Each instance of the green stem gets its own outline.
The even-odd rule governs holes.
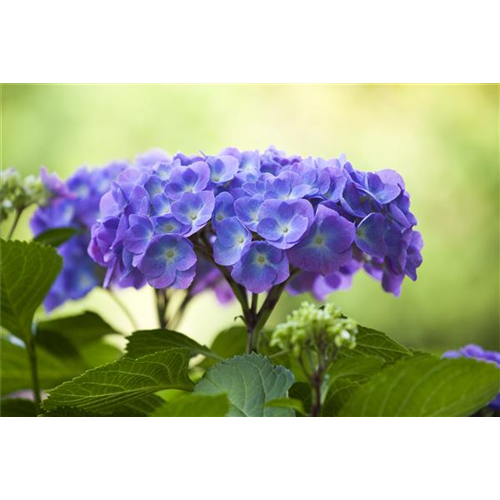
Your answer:
[[[9,231],[7,236],[7,240],[9,240],[11,239],[19,221],[24,209],[22,208],[16,211],[14,220],[12,225]]]
[[[254,337],[254,347],[256,348],[258,345],[258,337],[265,325],[277,304],[285,288],[286,282],[281,284],[274,287],[268,294],[265,300],[256,316],[256,320],[255,325],[253,331]]]
[[[108,290],[109,294],[114,301],[119,307],[128,319],[132,326],[135,332],[139,329],[139,328],[133,316],[124,303],[113,290],[109,289]]]
[[[251,310],[254,315],[257,314],[258,302],[258,294],[254,293],[252,294],[251,309]]]
[[[321,396],[322,376],[320,372],[316,371],[313,375],[311,380],[312,394],[312,402],[310,414],[311,417],[319,417],[321,413]]]
[[[26,343],[26,347],[28,355],[30,366],[32,382],[32,388],[35,402],[38,407],[42,404],[41,403],[40,387],[38,375],[38,368],[37,357],[36,353],[35,340],[34,336],[30,332],[30,336],[28,341]]]
[[[209,251],[206,247],[206,243],[200,238],[199,242],[196,246],[196,249],[212,264],[217,267],[231,288],[242,308],[244,318],[246,325],[251,319],[251,312],[249,307],[245,289],[234,281],[231,276],[229,269],[216,263]]]
[[[169,323],[171,328],[173,329],[177,327],[181,320],[185,310],[190,301],[191,301],[192,297],[189,290],[188,291],[186,295],[174,315],[171,319]]]
[[[157,302],[157,310],[159,325],[161,329],[166,329],[167,325],[167,321],[166,314],[168,304],[168,300],[166,292],[166,289],[157,289],[155,290]]]

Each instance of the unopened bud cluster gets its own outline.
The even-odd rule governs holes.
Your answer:
[[[33,204],[43,204],[47,198],[47,193],[41,181],[40,177],[31,175],[23,178],[19,172],[13,168],[9,168],[1,172],[0,187],[0,221],[4,221],[13,213],[22,211],[25,208]]]
[[[304,350],[311,350],[319,353],[338,349],[342,347],[353,349],[356,344],[357,324],[353,319],[344,317],[339,309],[332,304],[325,304],[321,308],[305,301],[300,307],[289,315],[286,322],[278,326],[273,333],[271,340],[271,346],[276,346],[283,350],[290,350],[297,356],[301,355]]]

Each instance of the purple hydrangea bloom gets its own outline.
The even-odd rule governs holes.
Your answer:
[[[302,240],[287,252],[291,263],[297,268],[327,276],[338,270],[340,266],[346,264],[352,257],[351,247],[355,237],[355,228],[354,224],[340,216],[337,212],[322,205],[319,205],[312,225]]]
[[[101,198],[109,189],[114,178],[128,166],[123,162],[115,162],[104,167],[90,170],[85,167],[80,168],[64,183],[54,174],[49,174],[42,166],[41,175],[52,196],[46,205],[39,208],[34,214],[30,222],[33,233],[37,235],[49,229],[67,227],[71,227],[76,229],[80,232],[58,247],[58,252],[63,258],[63,266],[62,270],[45,299],[44,306],[48,312],[68,301],[82,298],[94,288],[103,283],[104,274],[103,269],[90,258],[87,253],[87,247],[90,241],[90,229],[99,215],[99,206]],[[104,254],[101,258],[104,264]]]
[[[261,293],[287,281],[287,290],[293,294],[307,292],[322,300],[331,292],[349,287],[355,274],[362,269],[381,282],[383,289],[398,296],[405,276],[413,280],[422,261],[421,251],[423,243],[420,233],[414,230],[417,221],[410,210],[409,196],[402,178],[391,169],[365,173],[354,169],[344,156],[332,159],[292,156],[271,147],[263,153],[226,148],[215,156],[177,154],[171,159],[161,153],[139,158],[134,165],[119,174],[101,200],[100,213],[93,228],[89,254],[101,265],[107,268],[106,282],[126,286],[138,286],[146,282],[155,287],[189,287],[188,296],[207,287],[223,290],[227,297],[233,296],[221,276],[229,276],[250,293]],[[70,219],[72,207],[53,207]]]
[[[150,285],[156,288],[164,288],[168,287],[181,288],[187,288],[193,281],[195,274],[195,269],[197,258],[191,242],[186,238],[179,235],[162,235],[153,237],[139,263],[139,269],[144,275]]]
[[[477,360],[494,364],[500,369],[500,352],[492,351],[488,351],[477,345],[473,344],[470,344],[460,349],[448,351],[443,354],[443,358],[449,358],[451,359],[464,357],[468,358],[477,359]],[[500,412],[500,394],[488,405],[493,409]]]
[[[191,227],[188,236],[200,230],[210,219],[212,215],[214,207],[214,196],[212,192],[208,191],[197,193],[186,193],[177,201],[172,204],[172,214],[182,223]]]
[[[259,222],[256,229],[258,234],[272,245],[282,249],[287,249],[292,247],[297,244],[309,227],[314,217],[314,211],[309,201],[301,199],[293,201],[267,200],[262,203],[259,210]]]
[[[207,163],[200,161],[201,162],[196,162],[186,167],[180,166],[175,167],[170,174],[168,183],[166,184],[165,189],[166,194],[173,200],[178,200],[186,193],[199,193],[205,189],[210,179],[210,171]]]
[[[239,163],[238,159],[230,155],[221,155],[218,157],[208,157],[207,162],[210,167],[210,180],[215,184],[223,184],[233,179],[238,171]]]
[[[224,191],[216,196],[213,215],[212,222],[216,229],[217,225],[227,218],[235,216],[234,203],[234,198],[228,191]]]
[[[251,234],[239,221],[235,216],[224,220],[218,225],[215,239],[213,247],[214,259],[216,263],[226,266],[232,266],[241,258],[242,254],[250,244],[252,238]]]
[[[73,194],[69,190],[66,185],[59,177],[56,173],[49,174],[49,173],[46,167],[42,166],[40,169],[40,177],[46,189],[55,196],[73,198]]]
[[[383,258],[387,253],[387,245],[384,238],[386,222],[384,216],[379,213],[371,213],[360,221],[356,229],[356,244],[359,249],[365,252],[368,256]]]
[[[234,208],[236,214],[240,220],[246,227],[252,231],[256,231],[257,226],[259,222],[259,213],[260,207],[263,201],[262,197],[258,196],[251,197],[247,196],[239,198],[235,201]]]
[[[252,243],[248,250],[236,264],[233,269],[232,276],[234,280],[242,285],[249,291],[253,293],[259,293],[270,290],[273,286],[284,282],[289,276],[289,264],[285,253],[281,250],[265,242],[259,241]]]

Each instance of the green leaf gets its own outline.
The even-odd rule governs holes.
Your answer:
[[[321,416],[326,417],[330,417],[337,416],[339,412],[360,386],[361,384],[350,378],[340,378],[331,384],[325,398],[321,411]]]
[[[123,356],[122,350],[115,346],[109,344],[105,341],[98,341],[83,345],[79,349],[79,355],[85,367],[80,373],[88,369],[111,363],[117,360]]]
[[[108,334],[115,333],[117,330],[111,326],[98,315],[92,312],[87,311],[74,316],[67,317],[63,317],[50,320],[40,321],[36,328],[37,332],[36,339],[37,344],[43,347],[58,357],[67,357],[80,358],[80,347],[101,339]]]
[[[109,414],[124,405],[164,389],[179,389],[189,391],[194,387],[188,376],[188,366],[190,354],[188,349],[173,348],[169,350],[155,353],[137,359],[123,358],[111,364],[89,370],[73,380],[64,383],[50,392],[50,397],[43,402],[44,409],[49,411],[59,407],[79,408],[91,412],[103,414]]]
[[[21,390],[30,389],[32,384],[31,380],[30,369],[27,352],[24,348],[11,342],[3,338],[0,341],[0,381],[1,395],[9,394]],[[65,381],[78,375],[85,370],[85,366],[81,363],[70,360],[62,360],[57,358],[42,348],[37,348],[39,378],[41,389],[50,389]]]
[[[379,357],[388,362],[393,362],[401,358],[412,356],[411,351],[401,345],[385,334],[376,330],[360,326],[356,340],[356,348],[352,350],[346,349],[341,349],[339,353],[339,358],[361,356],[372,356]]]
[[[500,391],[500,370],[491,364],[470,359],[439,359],[432,356],[419,356],[403,359],[383,371],[355,392],[340,412],[340,416],[463,416],[470,415],[489,403]]]
[[[373,356],[357,356],[349,358],[343,358],[336,360],[328,371],[329,379],[330,377],[328,388],[322,408],[322,416],[336,416],[340,410],[362,383],[365,383],[382,370],[385,363],[382,358]]]
[[[7,241],[1,240],[1,267],[0,290],[1,312],[1,326],[22,339],[27,339],[31,334],[31,326],[36,309],[42,302],[61,269],[62,259],[53,248],[34,242]]]
[[[154,417],[225,417],[229,410],[229,401],[225,394],[208,395],[200,394],[194,394],[179,398],[166,403],[155,411],[151,416]]]
[[[143,398],[119,405],[112,413],[105,415],[111,417],[146,417],[152,413],[164,403],[163,399],[153,394],[151,394]],[[64,407],[58,407],[50,411],[46,411],[38,416],[49,417],[103,417],[98,413],[87,411],[80,408]]]
[[[57,247],[69,240],[73,236],[81,232],[79,230],[71,227],[65,227],[63,228],[57,228],[49,229],[41,233],[35,237],[33,241],[46,245]]]
[[[303,403],[300,399],[298,399],[287,397],[289,398],[278,398],[270,401],[265,404],[266,407],[281,408],[288,408],[293,410],[297,412],[302,415],[306,415]]]
[[[0,417],[36,417],[37,415],[36,406],[34,402],[26,399],[9,398],[0,400]]]
[[[289,370],[281,366],[273,365],[266,357],[253,353],[248,355],[238,356],[217,364],[207,371],[203,377],[197,384],[195,388],[195,394],[219,394],[226,393],[230,403],[230,408],[228,416],[245,416],[249,417],[258,416],[294,416],[293,410],[289,409],[265,407],[266,403],[274,399],[286,397],[289,389],[294,380],[293,375]]]
[[[137,331],[127,338],[127,352],[126,356],[132,358],[137,358],[149,354],[174,348],[185,348],[189,350],[190,356],[195,356],[199,354],[206,356],[214,356],[208,347],[201,345],[192,339],[178,332],[166,330],[158,329],[156,330],[149,330]]]
[[[358,356],[360,357],[344,358],[336,360],[327,372],[330,377],[330,382],[332,383],[340,378],[344,378],[346,377],[360,381],[364,381],[370,378],[382,369],[385,363],[382,358],[374,356]]]
[[[311,404],[311,388],[309,384],[303,381],[299,381],[294,383],[290,389],[289,394],[290,398],[296,399],[301,401],[305,412],[308,413],[310,412]]]
[[[217,335],[210,348],[211,352],[214,353],[224,360],[238,355],[244,354],[246,349],[247,335],[246,327],[236,326],[231,328],[224,330]],[[207,369],[217,363],[217,360],[207,358],[199,365]]]

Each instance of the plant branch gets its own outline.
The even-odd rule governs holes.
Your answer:
[[[20,219],[21,215],[23,212],[24,208],[21,208],[16,211],[14,220],[12,225],[9,231],[7,236],[7,240],[10,240],[12,237]]]
[[[173,329],[177,327],[182,318],[184,312],[187,306],[193,297],[190,293],[190,290],[188,289],[187,293],[179,306],[177,310],[174,314],[169,323],[171,328]]]
[[[26,342],[26,347],[29,360],[32,382],[32,387],[35,404],[40,408],[41,402],[40,387],[38,373],[38,366],[36,350],[35,343],[35,338],[30,331],[28,339]]]
[[[157,306],[157,313],[158,317],[159,325],[161,329],[167,329],[167,319],[166,315],[168,303],[168,299],[166,289],[155,289],[156,298]]]

